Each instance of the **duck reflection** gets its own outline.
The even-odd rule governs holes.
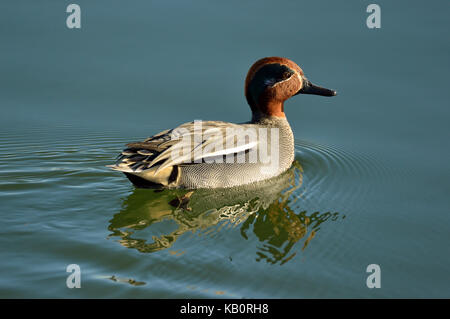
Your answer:
[[[206,235],[222,231],[226,225],[230,227],[240,227],[240,234],[247,240],[251,231],[263,245],[257,248],[257,261],[264,260],[269,263],[284,263],[292,259],[297,254],[292,248],[303,239],[302,251],[306,248],[319,229],[320,224],[328,220],[336,220],[342,216],[338,213],[323,213],[315,212],[309,215],[305,211],[295,212],[292,206],[301,195],[303,169],[297,160],[290,169],[280,176],[263,182],[226,189],[201,189],[193,191],[179,190],[159,190],[137,189],[124,201],[122,210],[113,216],[108,228],[112,237],[120,237],[119,242],[123,246],[136,249],[144,254],[170,248],[180,236],[188,232]],[[154,234],[150,242],[145,238],[138,238],[137,234],[146,228]]]

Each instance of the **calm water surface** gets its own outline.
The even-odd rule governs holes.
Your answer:
[[[82,11],[82,30],[65,28],[65,3],[25,1],[1,4],[0,102],[2,113],[0,120],[0,285],[0,297],[138,297],[147,298],[188,297],[263,298],[364,297],[450,297],[449,212],[450,175],[448,77],[450,46],[448,42],[450,7],[447,1],[428,3],[410,1],[378,2],[382,9],[382,29],[370,31],[365,25],[367,1],[337,1],[299,2],[273,3],[268,1],[215,3],[200,0],[194,4],[138,1],[126,5],[121,1],[79,1]],[[134,188],[123,175],[104,167],[112,162],[126,142],[142,139],[165,129],[195,119],[243,122],[251,116],[243,95],[243,82],[249,66],[258,58],[273,55],[286,56],[297,62],[313,82],[338,90],[338,97],[297,96],[286,103],[286,112],[296,137],[296,161],[288,172],[268,182],[225,190],[155,190]],[[382,289],[366,288],[366,266],[379,263],[382,273]],[[79,264],[82,272],[82,289],[67,289],[66,284],[68,264]]]

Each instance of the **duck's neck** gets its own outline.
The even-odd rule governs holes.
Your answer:
[[[265,101],[256,107],[252,108],[253,112],[252,118],[252,122],[258,122],[263,119],[266,118],[273,118],[273,117],[286,119],[286,116],[284,112],[284,107],[283,102],[277,101],[272,101],[274,100],[270,101]]]
[[[252,120],[249,123],[257,124],[265,126],[279,127],[286,128],[290,128],[290,126],[288,122],[286,117],[270,116],[267,115],[262,113],[257,113],[253,112],[252,116]]]
[[[266,114],[259,112],[253,112],[252,121],[251,123],[255,124],[258,127],[275,128],[277,129],[279,150],[281,156],[280,159],[280,166],[283,171],[289,167],[292,163],[294,159],[295,151],[295,145],[293,132],[287,119],[285,116],[270,116]],[[270,133],[272,138],[272,131],[271,133]]]
[[[279,117],[286,118],[284,111],[284,103],[279,101],[275,101],[271,100],[272,101],[267,101],[263,106],[262,110],[267,114],[272,117]]]

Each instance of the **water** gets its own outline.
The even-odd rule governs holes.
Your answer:
[[[382,8],[382,29],[370,31],[365,25],[367,1],[287,2],[239,2],[215,3],[199,0],[195,4],[136,1],[126,5],[121,1],[78,1],[82,9],[82,30],[70,30],[65,27],[65,3],[22,1],[1,4],[0,105],[0,211],[2,223],[0,247],[0,297],[142,297],[146,298],[187,297],[277,298],[352,297],[449,297],[449,256],[448,251],[450,170],[447,144],[449,112],[447,95],[450,46],[448,40],[450,7],[447,2],[377,1]],[[286,56],[297,62],[313,82],[338,90],[338,97],[298,96],[286,103],[286,112],[296,137],[296,163],[287,173],[272,181],[248,189],[195,191],[186,205],[182,200],[188,191],[135,189],[123,175],[107,169],[126,142],[138,140],[193,119],[243,122],[251,116],[243,95],[243,82],[249,66],[258,58],[272,55]],[[382,289],[366,288],[366,266],[379,263],[382,274]],[[68,264],[79,264],[82,274],[82,289],[67,289]]]

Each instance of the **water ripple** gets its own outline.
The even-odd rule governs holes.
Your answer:
[[[306,250],[310,259],[331,256],[338,261],[353,254],[343,242],[355,241],[355,235],[346,231],[345,220],[363,212],[375,184],[392,178],[393,173],[374,156],[305,141],[296,141],[296,163],[284,176],[260,187],[248,190],[241,189],[225,191],[196,190],[186,206],[179,201],[187,192],[175,190],[156,191],[135,189],[122,174],[111,171],[104,166],[110,164],[126,142],[140,138],[121,136],[116,132],[85,132],[62,128],[54,131],[32,130],[7,136],[0,134],[0,196],[9,209],[20,211],[18,215],[9,215],[7,221],[21,225],[22,219],[61,239],[67,235],[66,230],[77,231],[81,225],[92,230],[92,233],[80,232],[78,242],[86,242],[100,232],[110,232],[92,245],[96,247],[109,247],[104,241],[106,236],[116,242],[116,249],[133,250],[142,254],[151,253],[168,266],[160,269],[160,274],[169,276],[165,279],[173,284],[188,283],[193,276],[188,274],[185,280],[175,274],[167,275],[166,270],[193,264],[223,272],[226,267],[216,265],[216,258],[223,258],[231,264],[240,265],[251,263],[275,265],[286,267],[297,267]],[[215,272],[204,270],[200,275],[214,278]],[[199,279],[196,284],[208,287],[211,282]],[[259,273],[269,275],[271,268],[260,268]],[[146,265],[142,257],[139,268],[144,271]],[[335,250],[336,245],[341,247],[340,251]],[[363,241],[358,238],[355,245]]]
[[[302,196],[304,200],[314,199],[318,202],[327,199],[330,203],[336,200],[347,203],[352,206],[356,200],[359,201],[371,191],[371,182],[385,180],[392,174],[387,167],[383,165],[375,158],[364,154],[351,152],[334,147],[321,145],[305,141],[297,140],[295,145],[297,158],[304,168],[304,182],[306,190]]]

